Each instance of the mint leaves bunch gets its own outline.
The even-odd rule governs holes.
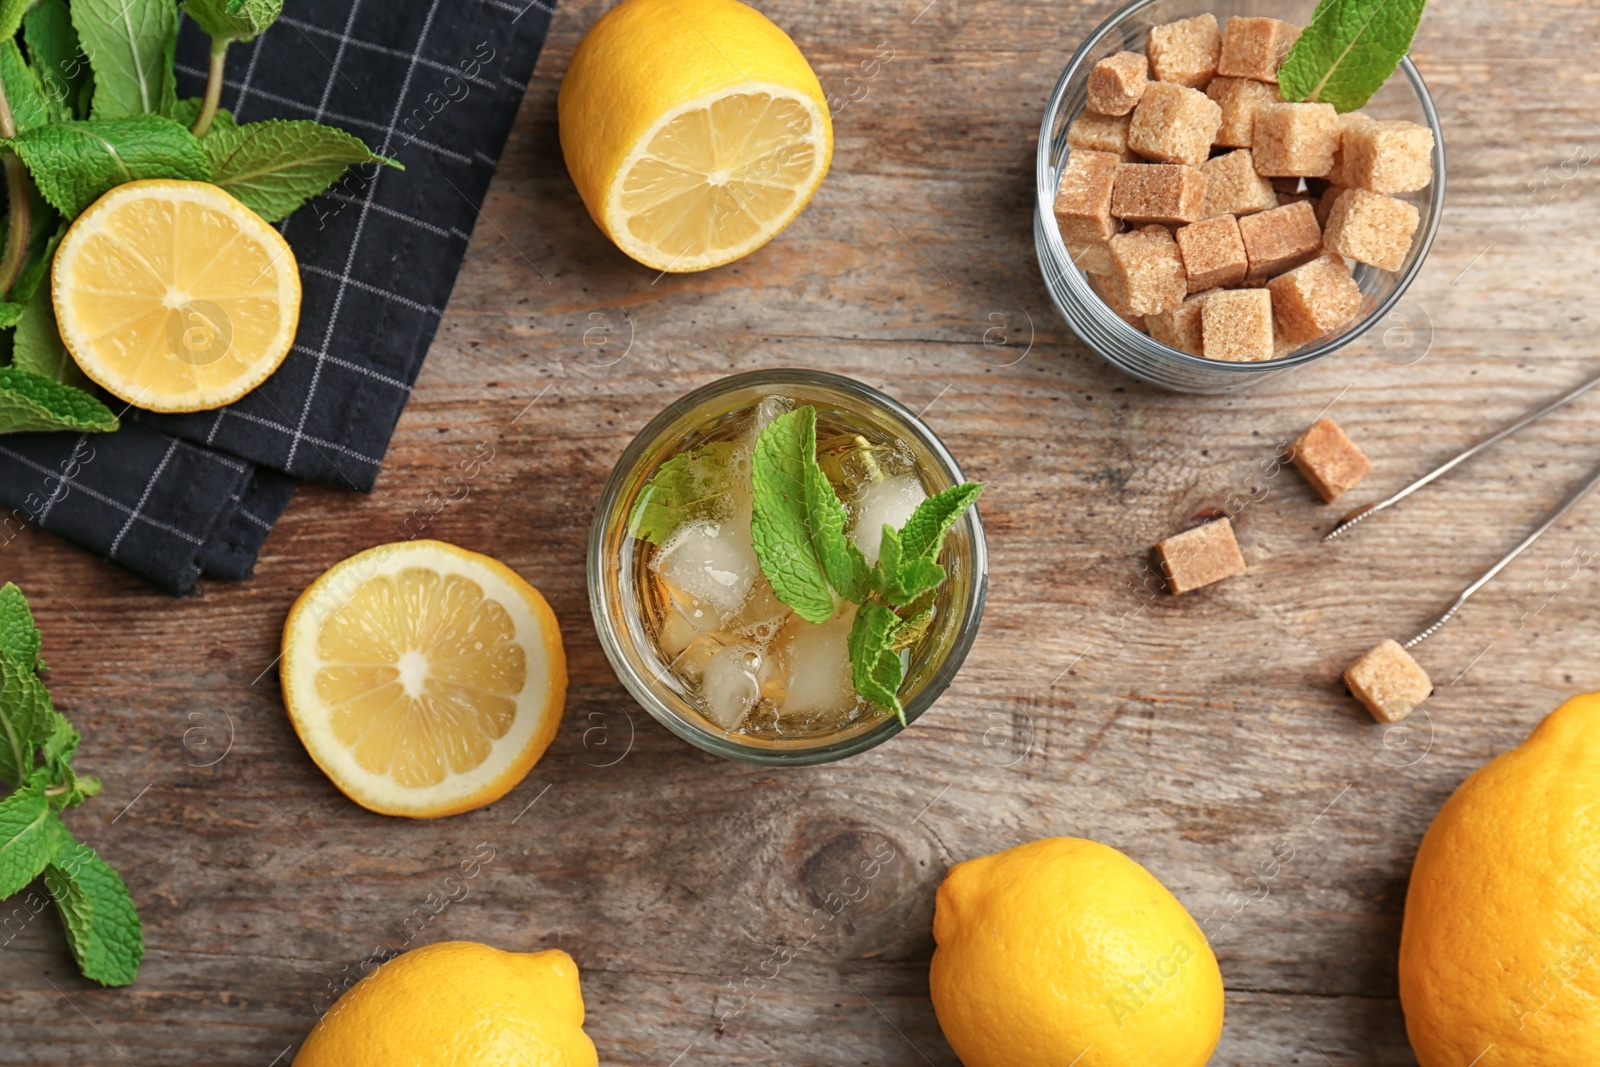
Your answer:
[[[1426,0],[1321,0],[1310,23],[1288,52],[1279,71],[1279,86],[1284,101],[1331,103],[1340,113],[1361,109],[1394,72],[1410,49]]]
[[[77,776],[71,762],[81,737],[54,707],[37,672],[46,668],[39,656],[41,638],[26,600],[14,583],[0,587],[0,780],[14,789],[0,801],[0,900],[18,893],[42,874],[45,888],[55,902],[74,956],[83,975],[108,986],[132,983],[144,952],[139,917],[121,877],[90,848],[75,839],[59,816],[100,790],[98,779]]]
[[[0,0],[0,167],[4,172],[9,209],[0,231],[0,433],[48,430],[105,432],[117,429],[118,419],[88,391],[89,384],[68,355],[56,327],[48,276],[55,249],[73,219],[112,187],[137,179],[164,178],[215,182],[269,222],[278,222],[339,179],[352,164],[399,164],[373,153],[360,139],[342,130],[307,120],[270,120],[240,125],[219,105],[227,48],[265,32],[280,16],[283,0],[188,0],[182,8],[212,39],[207,88],[203,98],[178,99],[174,66],[180,7],[170,0]]]
[[[899,531],[885,524],[878,561],[869,567],[858,547],[845,535],[846,509],[816,459],[816,408],[805,406],[776,417],[758,436],[750,465],[753,492],[752,531],[757,559],[776,596],[809,623],[822,624],[834,616],[835,594],[859,606],[848,640],[854,687],[865,700],[895,713],[903,726],[907,722],[897,694],[905,675],[901,652],[921,639],[933,622],[933,595],[948,577],[937,560],[949,529],[976,500],[983,487],[965,482],[923,501]]]

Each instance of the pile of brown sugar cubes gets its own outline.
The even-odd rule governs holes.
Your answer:
[[[1405,121],[1377,121],[1357,111],[1340,115],[1330,104],[1283,102],[1277,83],[1279,66],[1300,30],[1273,18],[1232,17],[1223,31],[1210,13],[1151,28],[1145,55],[1124,51],[1098,62],[1088,76],[1086,109],[1068,126],[1069,153],[1053,208],[1067,250],[1105,303],[1123,319],[1169,347],[1219,361],[1260,361],[1278,358],[1351,322],[1364,304],[1349,261],[1393,272],[1403,266],[1419,224],[1418,208],[1390,194],[1420,191],[1433,181],[1433,136],[1428,127]]]

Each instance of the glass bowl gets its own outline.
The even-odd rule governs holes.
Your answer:
[[[1276,17],[1304,27],[1315,9],[1316,0],[1135,0],[1108,18],[1084,41],[1058,80],[1041,125],[1036,166],[1035,244],[1045,283],[1058,310],[1079,339],[1111,364],[1140,379],[1180,392],[1221,393],[1237,391],[1336,352],[1385,319],[1422,268],[1441,219],[1445,193],[1445,154],[1438,116],[1424,82],[1408,58],[1362,110],[1377,119],[1405,119],[1428,126],[1434,135],[1434,181],[1420,192],[1398,195],[1418,208],[1421,220],[1410,251],[1399,271],[1391,272],[1355,263],[1355,277],[1363,296],[1363,314],[1340,330],[1278,359],[1256,362],[1226,362],[1206,359],[1168,347],[1124,322],[1093,291],[1067,251],[1053,213],[1055,193],[1068,150],[1066,139],[1069,124],[1085,106],[1087,74],[1098,61],[1123,50],[1144,52],[1146,34],[1154,26],[1211,11],[1222,22],[1234,15]]]
[[[844,411],[908,445],[930,495],[962,483],[965,478],[950,453],[922,421],[896,401],[862,383],[842,376],[798,368],[747,372],[715,381],[674,401],[642,429],[618,460],[598,503],[588,548],[587,575],[592,614],[601,644],[619,679],[643,708],[675,734],[706,751],[735,760],[768,765],[805,765],[835,761],[878,745],[904,729],[893,716],[866,718],[822,736],[778,740],[727,731],[703,716],[682,691],[651,640],[635,596],[635,562],[628,548],[628,519],[637,496],[654,471],[688,439],[767,396],[780,395],[801,403]],[[943,560],[949,574],[948,605],[911,658],[900,693],[907,723],[914,722],[944,692],[960,668],[977,635],[986,596],[987,552],[981,521],[974,507],[955,523],[948,536]]]

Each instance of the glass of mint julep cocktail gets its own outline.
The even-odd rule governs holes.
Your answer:
[[[974,502],[980,487],[965,482],[951,455],[921,421],[892,399],[850,378],[802,369],[739,374],[696,390],[667,407],[628,447],[603,492],[591,536],[588,569],[592,610],[604,649],[625,686],[664,725],[705,750],[749,762],[806,764],[832,761],[877,745],[912,722],[947,688],[975,638],[984,600],[987,554]]]

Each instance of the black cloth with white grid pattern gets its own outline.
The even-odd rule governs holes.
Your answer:
[[[226,409],[187,415],[126,412],[123,428],[113,435],[35,434],[0,436],[0,546],[28,520],[116,561],[176,595],[190,591],[202,574],[222,579],[244,579],[300,477],[369,491],[452,289],[473,226],[548,28],[552,6],[539,0],[292,0],[278,24],[255,42],[230,49],[224,101],[241,123],[269,118],[313,119],[342,127],[407,168],[352,168],[343,181],[280,225],[300,264],[303,298],[297,341],[282,367],[261,387]],[[186,19],[178,51],[180,96],[203,91],[207,41]]]

